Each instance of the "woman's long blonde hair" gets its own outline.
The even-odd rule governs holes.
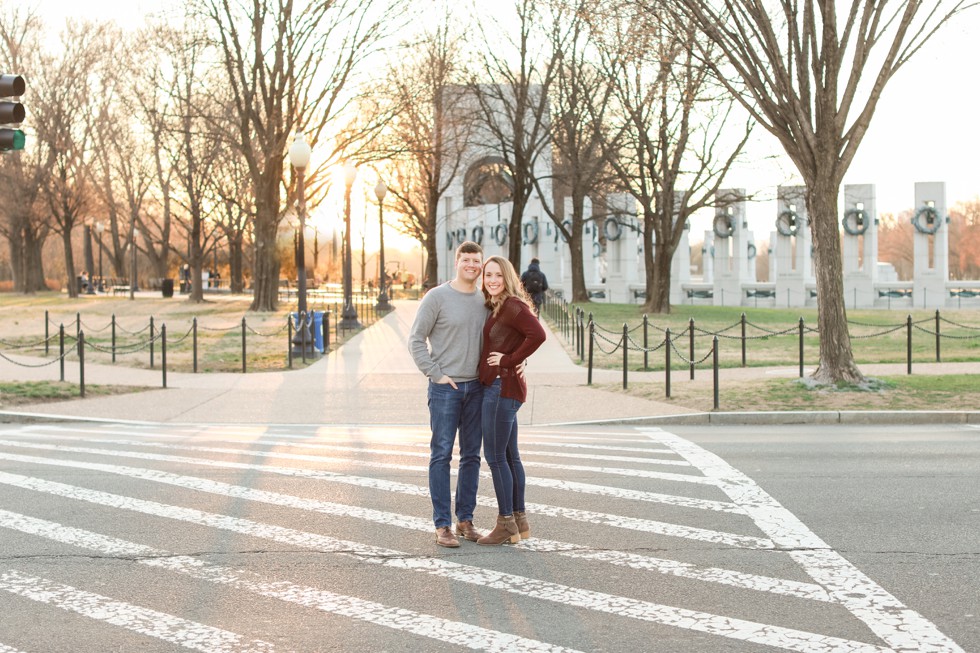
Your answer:
[[[487,265],[492,262],[497,263],[503,273],[504,290],[495,298],[490,295],[486,289],[485,284],[481,284],[485,300],[485,305],[495,314],[508,297],[515,297],[522,301],[530,307],[534,307],[512,263],[507,259],[496,254],[487,258],[483,263],[484,276]]]

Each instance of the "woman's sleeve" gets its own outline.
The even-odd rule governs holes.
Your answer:
[[[514,367],[526,359],[537,350],[546,339],[546,333],[538,318],[528,306],[519,300],[514,300],[519,309],[514,314],[512,326],[524,335],[524,339],[514,352],[503,355],[500,362],[500,367]]]

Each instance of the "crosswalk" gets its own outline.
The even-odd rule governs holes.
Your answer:
[[[862,573],[748,477],[714,454],[666,430],[644,427],[601,430],[540,428],[521,432],[533,536],[514,547],[490,548],[467,543],[455,551],[434,547],[427,486],[428,432],[417,427],[158,426],[91,423],[0,426],[0,614],[30,615],[29,628],[0,620],[0,651],[97,650],[109,636],[128,650],[268,651],[371,650],[607,651],[619,650],[962,651],[937,627]],[[496,507],[488,472],[483,474],[476,525],[491,523]]]

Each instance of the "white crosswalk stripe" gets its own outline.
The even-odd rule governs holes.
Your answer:
[[[717,456],[665,430],[641,427],[604,431],[522,431],[522,456],[528,469],[529,500],[547,496],[549,501],[528,502],[534,535],[502,556],[482,547],[433,551],[427,487],[398,479],[424,479],[427,467],[410,461],[426,458],[427,431],[416,427],[171,427],[132,424],[71,426],[44,424],[0,427],[0,528],[24,537],[123,558],[146,569],[304,609],[310,608],[371,627],[476,650],[567,651],[590,648],[570,631],[503,612],[486,610],[509,594],[510,601],[533,602],[533,614],[562,623],[557,611],[573,611],[584,624],[605,617],[791,651],[962,651],[956,643],[853,566],[749,478]],[[364,594],[317,586],[331,579],[329,573],[312,583],[286,581],[269,572],[216,563],[111,534],[112,524],[86,523],[91,510],[126,512],[125,523],[164,519],[177,526],[153,527],[154,539],[166,541],[166,533],[226,533],[203,541],[270,541],[286,551],[308,551],[356,566],[367,579],[377,568],[394,592],[364,587]],[[117,615],[122,626],[142,633],[155,618],[157,636],[185,647],[182,637],[206,650],[271,650],[270,635],[257,623],[237,635],[179,615],[150,610],[112,596],[111,588],[93,591],[82,582],[68,584],[10,562],[0,581],[4,593],[25,598],[52,597],[51,604],[98,621],[105,614]],[[625,584],[612,593],[601,569],[627,569],[631,578],[646,573],[714,589],[714,609],[697,609],[689,599],[671,606],[654,584]],[[539,538],[538,523],[572,522],[598,533],[622,532],[631,544],[621,548]],[[435,578],[456,587],[463,602],[401,601],[405,589],[432,583]],[[720,556],[733,564],[730,568],[655,555],[668,542],[685,542],[703,559],[712,551],[740,553]],[[596,585],[564,582],[554,556],[592,566]],[[291,521],[303,514],[324,516],[311,529],[274,524],[276,512],[250,506],[274,507]],[[420,551],[368,544],[369,538],[417,543],[418,536],[391,535],[408,530],[430,543]],[[791,603],[771,614],[765,601],[809,604],[823,616],[812,625],[788,615],[812,613]],[[757,619],[746,618],[739,592],[761,597]],[[78,524],[30,513],[57,505]],[[491,484],[484,482],[479,505],[496,510]],[[768,576],[757,567],[779,555],[782,571]],[[141,461],[143,468],[111,462],[122,458]],[[738,560],[753,561],[742,570]]]

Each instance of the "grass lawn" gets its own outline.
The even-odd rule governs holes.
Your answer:
[[[722,379],[719,386],[719,410],[726,411],[845,411],[866,410],[889,411],[918,410],[976,410],[980,403],[980,382],[975,375],[953,375],[890,376],[870,379],[866,387],[815,387],[803,379],[767,379],[744,381],[726,385]],[[671,386],[671,399],[666,399],[664,382],[630,382],[628,390],[623,390],[621,384],[603,384],[596,387],[703,411],[713,410],[713,390],[710,384],[681,382],[674,381]]]
[[[76,383],[53,381],[32,381],[28,382],[0,382],[0,410],[9,410],[32,404],[62,401],[79,398],[79,387]],[[86,384],[86,396],[101,396],[139,392],[145,388],[126,386],[95,385]]]

